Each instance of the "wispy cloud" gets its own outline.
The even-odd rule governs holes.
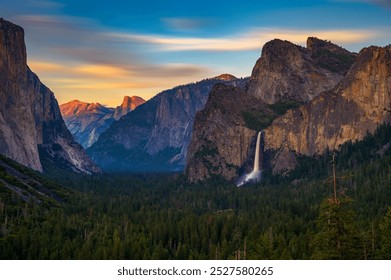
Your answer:
[[[212,37],[202,36],[173,36],[132,32],[121,32],[104,26],[99,22],[81,17],[67,16],[60,13],[45,13],[46,10],[59,10],[62,4],[52,1],[41,0],[27,1],[29,8],[23,7],[24,0],[15,0],[24,14],[16,13],[10,19],[25,28],[26,32],[29,65],[54,92],[61,103],[84,95],[90,101],[98,101],[115,106],[121,100],[124,94],[140,94],[147,99],[163,89],[217,75],[216,71],[228,65],[226,57],[232,52],[254,52],[254,61],[249,62],[248,69],[242,72],[251,73],[251,67],[264,44],[268,41],[277,38],[287,40],[299,44],[305,44],[307,36],[314,36],[332,41],[341,45],[365,42],[384,35],[383,29],[339,29],[319,30],[308,28],[299,29],[279,28],[246,28],[237,33]],[[161,19],[166,27],[180,31],[190,31],[204,28],[213,23],[210,19],[196,18],[169,17]]]
[[[34,72],[38,73],[41,78],[44,77],[44,83],[54,91],[61,104],[71,99],[84,99],[80,96],[87,98],[85,101],[98,101],[112,106],[116,106],[118,102],[122,99],[123,95],[134,94],[149,98],[162,90],[187,82],[192,82],[206,76],[212,75],[210,69],[195,65],[189,64],[161,64],[155,68],[148,66],[143,67],[139,65],[138,67],[141,72],[135,72],[131,69],[125,69],[120,67],[104,64],[100,65],[94,64],[75,64],[75,62],[66,62],[64,61],[52,62],[36,60],[29,60],[29,66]]]
[[[154,55],[145,51],[148,47],[136,40],[130,41],[120,40],[95,22],[83,18],[62,16],[36,15],[20,15],[15,18],[19,24],[25,27],[29,45],[33,45],[34,52],[29,53],[29,64],[33,71],[37,72],[43,80],[47,84],[54,90],[61,103],[70,99],[75,98],[75,94],[81,95],[81,91],[94,91],[101,101],[104,93],[106,97],[106,103],[115,105],[116,100],[122,100],[122,96],[131,92],[140,91],[146,99],[160,91],[176,85],[194,81],[212,74],[212,70],[202,64],[178,63],[161,63],[154,61]]]
[[[174,37],[154,35],[130,34],[118,33],[109,35],[125,40],[135,41],[158,46],[160,50],[169,51],[237,51],[259,50],[262,45],[268,41],[277,38],[287,40],[301,44],[306,41],[308,36],[316,36],[320,38],[327,39],[337,43],[354,43],[364,41],[381,35],[381,31],[363,30],[312,30],[310,29],[304,30],[275,29],[255,28],[241,34],[237,34],[228,37],[216,38]]]
[[[31,60],[30,59],[29,64],[35,71],[43,72],[44,73],[52,73],[58,71],[63,71],[69,69],[62,65],[51,62],[41,61],[37,61]]]

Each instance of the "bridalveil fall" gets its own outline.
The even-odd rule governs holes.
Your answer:
[[[250,182],[256,182],[260,181],[261,177],[261,171],[259,167],[260,165],[259,161],[260,159],[260,151],[262,132],[260,131],[257,136],[256,146],[255,153],[254,162],[254,166],[252,172],[243,176],[240,177],[237,181],[237,185],[238,187]]]

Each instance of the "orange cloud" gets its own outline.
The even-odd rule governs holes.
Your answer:
[[[193,82],[208,77],[211,72],[209,69],[197,65],[187,64],[179,64],[147,65],[137,66],[140,71],[138,72],[107,64],[90,64],[78,65],[74,62],[69,64],[58,62],[50,62],[35,60],[31,60],[29,64],[32,70],[38,74],[43,82],[54,92],[60,104],[68,101],[72,99],[79,99],[89,102],[98,102],[114,106],[119,105],[124,95],[140,95],[145,99],[149,99],[161,91],[175,86],[181,84]]]
[[[83,65],[76,68],[75,67],[75,71],[81,74],[90,75],[95,77],[106,78],[108,78],[129,77],[130,74],[128,70],[123,69],[119,67],[108,65]]]
[[[65,70],[65,68],[63,65],[51,62],[49,62],[33,60],[28,62],[29,65],[33,71],[41,72],[45,72],[60,71]]]

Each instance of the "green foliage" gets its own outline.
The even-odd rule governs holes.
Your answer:
[[[336,200],[332,199],[325,199],[321,205],[320,212],[317,222],[317,227],[318,231],[313,240],[314,251],[313,256],[314,259],[354,259],[360,256],[361,248],[361,243],[357,234],[358,230],[355,223],[356,220],[355,213],[351,207],[352,200],[345,198]]]
[[[391,124],[382,124],[375,130],[373,134],[367,134],[362,141],[349,141],[340,146],[338,151],[335,151],[337,156],[337,170],[355,170],[365,164],[386,158],[391,155]],[[290,173],[286,181],[291,181],[295,179],[310,178],[316,178],[327,177],[330,172],[330,162],[332,158],[332,154],[328,149],[321,155],[316,155],[312,157],[304,156],[299,156],[297,159],[299,163],[297,168]]]
[[[382,219],[379,227],[380,229],[380,240],[381,240],[380,244],[380,249],[378,253],[378,258],[383,259],[391,259],[391,211],[391,207],[389,207],[387,212],[383,219]]]
[[[242,115],[244,119],[246,126],[247,127],[253,130],[259,131],[271,125],[274,119],[282,115],[290,109],[299,107],[302,103],[292,100],[287,100],[283,101],[270,105],[265,108],[261,108],[258,110],[254,110],[242,111]]]
[[[264,110],[260,110],[258,111],[243,111],[242,113],[246,126],[247,127],[253,130],[259,131],[269,126],[275,118],[276,116],[267,112],[262,111]]]
[[[391,157],[388,150],[383,148],[389,141],[388,135],[389,126],[382,126],[375,134],[358,143],[348,143],[337,156],[338,177],[344,177],[338,181],[338,194],[340,205],[331,204],[324,198],[330,196],[333,188],[323,181],[330,175],[330,154],[312,158],[302,158],[303,168],[287,178],[263,174],[264,182],[240,188],[217,178],[203,183],[191,184],[181,175],[154,175],[106,174],[90,176],[60,176],[56,179],[65,187],[60,188],[69,197],[61,204],[42,205],[33,201],[27,202],[14,192],[5,187],[6,181],[0,179],[0,259],[235,259],[239,253],[243,258],[245,246],[247,259],[390,259],[391,242],[389,236],[391,221]],[[60,194],[59,187],[52,183],[54,192]],[[377,153],[382,148],[383,157]],[[50,183],[43,185],[49,189]]]
[[[64,202],[73,192],[62,187],[52,181],[45,178],[37,172],[32,170],[17,163],[3,156],[0,156],[0,187],[4,190],[12,190],[12,192],[26,202],[30,202],[33,200],[37,203],[45,207],[56,206],[60,203]]]
[[[194,158],[197,159],[202,159],[209,156],[214,156],[219,154],[217,147],[214,146],[212,142],[212,144],[208,143],[209,144],[203,144],[197,151],[194,155]]]
[[[281,101],[274,104],[270,105],[270,107],[273,111],[273,112],[279,116],[285,114],[288,110],[293,109],[298,107],[303,104],[299,102],[294,100],[287,100],[285,101]]]
[[[321,67],[333,72],[337,72],[338,73],[347,71],[355,61],[355,56],[350,54],[337,53],[326,49],[323,49],[313,54],[313,58],[317,60],[317,64]]]

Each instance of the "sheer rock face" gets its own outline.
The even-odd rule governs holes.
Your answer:
[[[111,124],[134,109],[141,104],[145,102],[142,98],[135,96],[130,97],[126,95],[121,105],[114,108],[106,107],[98,103],[88,103],[75,100],[71,101],[60,106],[61,113],[68,128],[77,142],[81,144],[85,148],[89,147],[98,140],[99,136],[105,131],[106,131]]]
[[[91,173],[100,171],[86,154],[82,147],[73,141],[72,136],[66,127],[61,115],[57,102],[53,94],[28,67],[26,61],[26,50],[24,42],[24,32],[22,28],[4,20],[0,19],[0,153],[26,166],[39,171],[43,171],[39,150],[42,152],[41,156],[52,158],[65,164],[69,168],[77,172]]]
[[[383,48],[377,47],[366,48],[356,55],[328,42],[309,37],[306,49],[278,40],[272,41],[265,46],[262,57],[256,65],[251,78],[247,93],[233,88],[216,88],[210,96],[204,110],[200,111],[197,115],[187,161],[186,173],[191,181],[203,180],[214,175],[220,175],[229,181],[239,175],[238,171],[247,163],[242,157],[244,153],[248,160],[253,157],[253,148],[256,132],[248,129],[243,121],[241,112],[254,106],[264,110],[267,103],[293,99],[306,103],[298,108],[289,110],[265,129],[263,135],[264,163],[276,173],[284,173],[297,165],[296,154],[312,155],[324,152],[327,148],[336,149],[346,141],[362,139],[368,131],[373,132],[376,127],[383,122],[391,122],[391,46]],[[303,81],[298,91],[278,91],[290,87],[296,88],[292,77]],[[261,79],[258,75],[261,69],[266,77]],[[277,75],[270,80],[271,75]],[[249,100],[250,95],[255,100]]]
[[[97,142],[89,148],[88,152],[97,163],[106,170],[154,171],[169,171],[182,170],[185,164],[188,147],[190,142],[194,119],[196,112],[203,108],[214,84],[219,83],[233,84],[244,87],[248,79],[239,79],[225,74],[223,77],[217,77],[186,85],[180,86],[160,93],[111,125],[109,129],[102,134]]]
[[[36,129],[31,129],[31,125],[34,119],[34,115],[31,109],[31,101],[28,92],[28,71],[26,65],[26,51],[24,43],[24,33],[23,29],[3,20],[0,20],[0,120],[0,153],[36,170],[42,171],[42,169],[37,148],[38,142]],[[17,106],[9,106],[13,104],[17,104]]]
[[[329,42],[310,37],[307,41],[307,48],[300,47],[289,42],[276,39],[265,44],[262,51],[262,56],[256,63],[251,76],[249,83],[248,93],[254,95],[262,101],[268,104],[273,104],[280,101],[293,100],[301,102],[308,102],[324,91],[331,90],[345,75],[355,60],[355,54],[351,53],[344,49]]]
[[[347,75],[333,90],[323,93],[308,104],[289,111],[283,116],[275,120],[271,126],[265,130],[265,150],[288,150],[292,152],[308,155],[319,154],[328,148],[334,150],[346,141],[362,139],[366,135],[367,131],[372,132],[381,123],[391,121],[391,46],[383,48],[377,47],[365,48],[360,52],[356,62]],[[276,163],[286,161],[286,156],[276,156],[274,160],[274,171],[279,172],[285,169],[293,168],[294,164],[284,166]]]
[[[203,110],[197,113],[195,120],[192,137],[187,158],[186,173],[188,177],[192,181],[204,180],[214,175],[218,175],[229,180],[236,178],[239,170],[251,155],[249,153],[251,145],[257,132],[248,128],[243,117],[242,111],[245,107],[246,110],[257,109],[258,100],[254,96],[246,94],[242,89],[236,87],[219,84],[213,87],[208,100]]]

